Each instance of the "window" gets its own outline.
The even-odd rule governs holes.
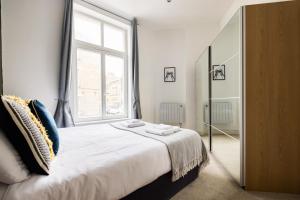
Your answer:
[[[109,119],[115,119],[128,117],[128,56],[128,49],[129,43],[128,34],[130,29],[130,25],[109,17],[78,2],[74,7],[74,23],[73,46],[73,60],[72,64],[73,78],[73,108],[75,121],[78,123],[86,121],[97,121]]]

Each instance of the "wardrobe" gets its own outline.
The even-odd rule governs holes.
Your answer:
[[[197,130],[206,140],[212,155],[217,161],[221,163],[234,180],[247,190],[271,192],[300,193],[300,1],[288,1],[282,2],[261,4],[244,6],[240,8],[207,49],[202,53],[196,64],[196,86],[197,108],[196,112]]]

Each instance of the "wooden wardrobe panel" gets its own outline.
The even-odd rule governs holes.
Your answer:
[[[245,123],[246,129],[246,189],[251,190],[278,192],[300,193],[300,49],[300,35],[299,24],[300,22],[299,1],[275,3],[246,6],[245,11],[245,30],[246,36],[245,40],[246,84],[246,119]]]

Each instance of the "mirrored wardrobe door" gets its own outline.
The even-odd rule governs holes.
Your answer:
[[[236,180],[240,183],[240,175],[241,163],[240,154],[241,150],[240,146],[240,142],[242,131],[241,123],[242,117],[241,113],[242,101],[242,79],[241,75],[242,65],[241,59],[242,43],[241,11],[238,11],[221,32],[211,46],[211,64],[210,68],[211,94],[211,127],[213,154],[216,158]]]
[[[210,145],[209,142],[209,109],[209,49],[207,48],[198,59],[196,63],[196,109],[197,107],[196,114],[196,128],[198,132],[202,137],[205,144],[208,149]]]

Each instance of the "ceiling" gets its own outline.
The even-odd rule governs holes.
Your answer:
[[[94,3],[103,8],[107,9],[111,11],[119,14],[128,18],[137,17],[139,21],[139,24],[151,27],[151,28],[155,29],[184,27],[199,24],[219,23],[226,12],[234,0],[174,0],[170,3],[167,3],[167,0],[88,0]]]

